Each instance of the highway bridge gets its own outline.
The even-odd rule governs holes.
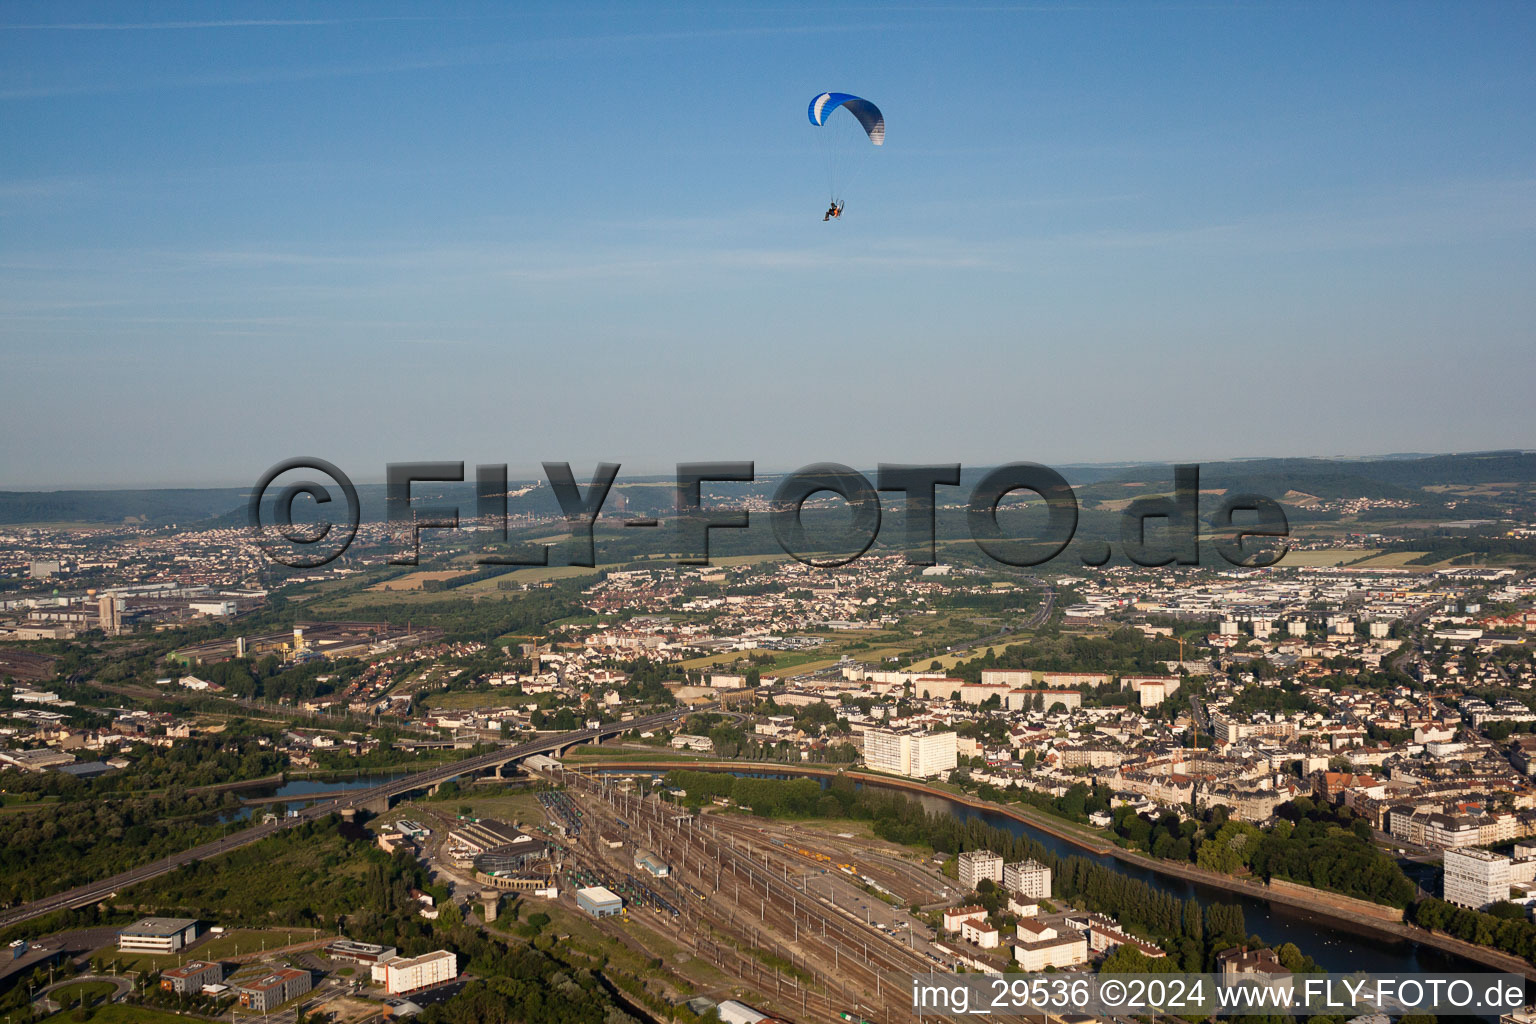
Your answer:
[[[385,810],[392,800],[407,793],[429,789],[461,776],[502,766],[536,754],[559,754],[575,746],[636,729],[645,729],[667,723],[698,711],[715,710],[712,706],[696,709],[680,709],[578,731],[545,737],[488,752],[422,772],[369,789],[348,791],[345,795],[307,807],[293,817],[251,827],[105,879],[0,911],[0,929],[59,910],[82,906],[108,898],[126,888],[189,864],[248,845],[284,830],[343,810],[362,808]]]

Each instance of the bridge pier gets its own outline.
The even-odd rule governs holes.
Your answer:
[[[392,805],[391,799],[386,796],[371,799],[360,804],[359,808],[367,811],[373,814],[384,814],[388,812]]]

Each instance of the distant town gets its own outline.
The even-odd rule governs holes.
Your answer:
[[[1351,969],[1336,936],[1366,934],[1381,966],[1420,956],[1468,969],[1536,974],[1536,589],[1529,483],[1468,519],[1431,488],[1437,518],[1393,525],[1423,505],[1397,498],[1288,498],[1303,511],[1292,551],[1274,568],[1001,566],[941,532],[932,566],[880,547],[842,568],[813,568],[772,549],[724,548],[711,565],[684,566],[628,539],[625,503],[597,524],[597,564],[486,569],[474,559],[487,541],[472,528],[424,539],[421,565],[390,565],[386,527],[365,524],[356,551],[315,571],[274,566],[244,526],[14,524],[0,529],[0,865],[0,1018],[133,1009],[135,1019],[268,1017],[289,1021],[543,1019],[507,977],[561,975],[573,1007],[645,1021],[911,1020],[900,978],[931,971],[1183,971],[1271,977]],[[559,547],[564,520],[529,512],[513,533]],[[1305,928],[1276,929],[1272,907],[1305,912]]]

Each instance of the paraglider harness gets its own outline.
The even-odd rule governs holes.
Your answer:
[[[833,219],[840,218],[844,205],[842,201],[833,201],[824,215],[824,222]]]

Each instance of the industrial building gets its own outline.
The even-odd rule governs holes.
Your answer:
[[[623,902],[621,898],[602,885],[577,890],[576,896],[578,907],[593,917],[598,918],[617,915],[622,912]]]
[[[493,876],[515,876],[528,874],[549,859],[550,849],[548,843],[503,826],[514,838],[500,844],[484,849],[473,857],[473,865],[476,871]],[[460,833],[456,831],[453,835],[457,837]]]
[[[312,986],[312,978],[308,971],[286,968],[281,968],[253,982],[235,986],[241,1007],[260,1013],[268,1013],[287,1001],[310,991]]]
[[[446,950],[438,950],[412,958],[398,957],[373,965],[371,974],[374,982],[383,984],[388,995],[397,995],[414,991],[452,980],[458,976],[456,953]]]
[[[722,1024],[762,1024],[773,1021],[768,1015],[757,1009],[737,1000],[726,1000],[719,1003],[715,1009]]]
[[[338,939],[324,947],[323,952],[332,959],[362,964],[371,964],[390,960],[398,956],[398,950],[393,947],[357,942],[346,939]]]
[[[179,952],[197,936],[197,923],[195,919],[151,918],[143,919],[121,930],[118,937],[118,950],[124,952],[166,954]]]
[[[641,849],[636,852],[633,861],[635,866],[648,872],[655,877],[660,878],[670,877],[670,865],[649,850]]]
[[[449,835],[450,843],[466,852],[471,858],[492,849],[508,845],[528,837],[512,826],[493,820],[460,821]]]
[[[181,995],[201,993],[205,985],[219,984],[223,981],[224,973],[222,964],[197,960],[175,968],[169,968],[161,972],[161,989]]]

